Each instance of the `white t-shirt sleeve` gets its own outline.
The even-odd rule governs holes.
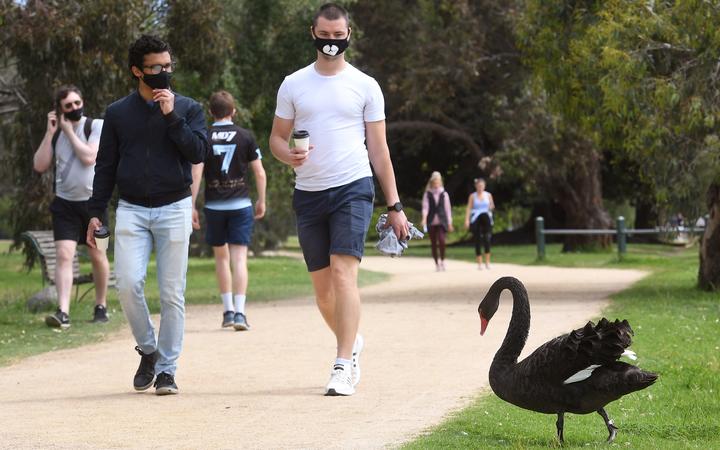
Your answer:
[[[368,87],[367,98],[364,110],[364,122],[375,122],[383,120],[386,118],[384,110],[384,98],[379,84],[373,79]]]
[[[289,85],[287,77],[282,83],[278,91],[277,98],[277,102],[275,114],[278,117],[288,120],[293,120],[295,117],[295,109],[293,103]]]
[[[99,142],[102,130],[103,124],[103,119],[94,119],[91,125],[91,131],[90,135],[88,139],[88,143],[95,143]],[[90,119],[85,119],[88,120]]]

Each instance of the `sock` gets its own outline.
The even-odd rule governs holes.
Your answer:
[[[236,313],[245,313],[245,309],[246,295],[242,295],[238,294],[234,296],[235,310]]]
[[[350,360],[345,359],[341,358],[336,358],[334,367],[338,368],[337,367],[338,365],[342,366],[343,370],[348,372],[348,374],[351,370],[352,365],[352,361]]]
[[[221,294],[221,298],[223,303],[224,311],[234,311],[233,307],[232,298],[232,293],[230,292],[228,293],[223,293]]]

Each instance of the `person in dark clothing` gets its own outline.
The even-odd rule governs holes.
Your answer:
[[[210,109],[214,122],[207,132],[213,151],[204,164],[193,165],[193,205],[197,198],[203,173],[205,177],[205,198],[206,242],[213,247],[218,284],[224,309],[221,327],[233,327],[237,332],[250,329],[245,313],[246,294],[248,283],[247,256],[255,220],[261,219],[265,213],[266,174],[262,164],[261,152],[251,132],[236,125],[231,120],[236,112],[235,103],[231,94],[225,91],[219,91],[210,96]],[[247,183],[248,167],[253,171],[258,198],[254,210]],[[193,228],[200,229],[199,212],[193,207]]]
[[[175,380],[176,362],[182,347],[184,328],[184,299],[192,209],[191,200],[192,164],[203,162],[209,153],[204,114],[200,103],[171,91],[169,82],[174,68],[169,44],[153,36],[143,35],[129,48],[129,69],[138,80],[138,90],[108,106],[100,140],[92,194],[88,207],[90,215],[86,239],[89,246],[95,248],[94,232],[103,225],[101,220],[116,185],[120,198],[116,214],[115,237],[115,270],[120,301],[137,343],[136,349],[141,356],[140,365],[134,377],[134,388],[140,392],[155,384],[157,395],[176,394],[178,390]],[[161,308],[161,323],[157,339],[145,299],[144,288],[148,261],[155,245]]]
[[[451,203],[449,198],[449,194],[445,191],[441,174],[435,170],[431,175],[426,187],[422,202],[422,215],[421,224],[424,229],[428,229],[431,241],[432,255],[436,265],[436,271],[445,271],[445,261],[446,233],[453,230]]]

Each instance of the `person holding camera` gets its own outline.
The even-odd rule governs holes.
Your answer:
[[[88,201],[92,193],[95,164],[103,121],[83,116],[83,100],[81,92],[76,86],[66,85],[58,88],[54,96],[55,109],[47,113],[47,126],[45,135],[34,155],[32,168],[39,173],[47,172],[54,164],[54,198],[50,206],[56,252],[55,281],[58,303],[58,308],[55,313],[46,317],[45,322],[49,327],[70,328],[70,297],[73,281],[73,261],[78,244],[85,244],[85,227],[89,220]],[[96,303],[92,321],[100,323],[108,321],[106,302],[109,274],[109,263],[105,252],[91,247],[88,252],[92,264]]]

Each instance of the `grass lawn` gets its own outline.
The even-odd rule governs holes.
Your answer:
[[[98,342],[125,325],[125,318],[119,306],[116,293],[111,290],[108,300],[108,307],[111,317],[110,323],[101,325],[88,323],[94,306],[93,292],[81,302],[72,302],[71,309],[72,326],[64,331],[48,328],[44,323],[45,312],[34,314],[27,311],[25,301],[42,288],[39,265],[29,273],[22,268],[23,257],[20,252],[8,253],[9,242],[0,242],[0,367],[24,357],[48,351]],[[300,260],[284,257],[249,258],[250,285],[248,291],[248,302],[255,302],[312,295],[312,287],[304,263]],[[218,304],[218,319],[222,309],[216,285],[213,258],[192,258],[189,262],[186,297],[187,304]],[[146,289],[149,307],[153,313],[159,312],[159,301],[155,265],[153,260],[149,266]],[[385,274],[360,270],[360,285],[379,282],[387,278]]]
[[[613,446],[637,449],[720,448],[720,294],[697,291],[695,285],[698,266],[698,248],[685,249],[666,246],[630,244],[628,255],[620,263],[614,253],[561,254],[559,244],[547,248],[547,264],[559,266],[635,268],[650,269],[652,274],[629,289],[613,296],[613,303],[604,313],[609,318],[627,318],[635,332],[633,348],[638,354],[640,366],[661,375],[657,383],[647,389],[628,395],[605,408],[620,430]],[[559,447],[555,439],[555,416],[527,411],[504,402],[491,393],[478,398],[469,408],[454,414],[443,423],[404,447],[409,449],[446,448],[513,448],[517,449]],[[565,448],[606,448],[607,430],[598,414],[582,415],[567,414],[565,418]],[[493,256],[495,262],[534,264],[535,250],[533,246],[497,247]],[[449,248],[448,257],[474,260],[473,250],[469,248]],[[416,246],[410,253],[429,256],[429,249]]]

